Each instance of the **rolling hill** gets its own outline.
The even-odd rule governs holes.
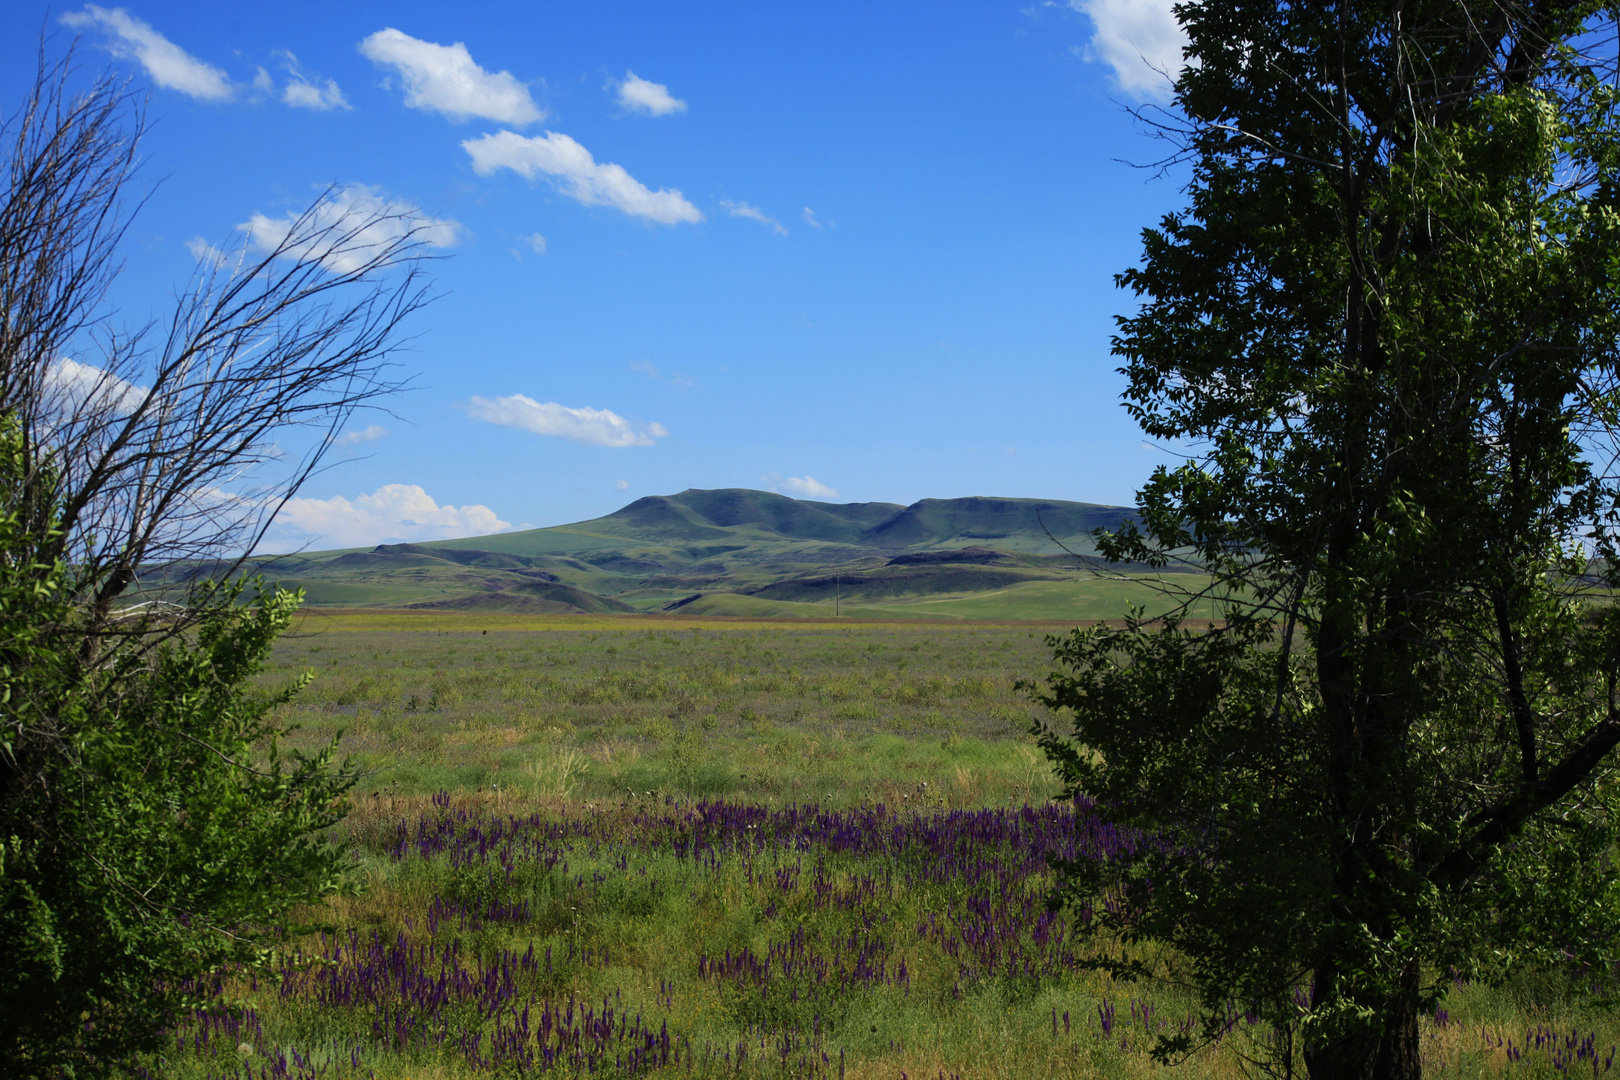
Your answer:
[[[1094,529],[1116,527],[1134,516],[1131,508],[1049,500],[979,497],[922,500],[913,504],[817,502],[746,489],[692,490],[643,498],[603,517],[561,526],[447,541],[380,545],[372,549],[266,556],[255,568],[283,585],[304,587],[309,604],[548,613],[680,610],[772,611],[784,614],[884,614],[922,603],[940,616],[983,607],[974,597],[1042,596],[1043,611],[1084,571]]]

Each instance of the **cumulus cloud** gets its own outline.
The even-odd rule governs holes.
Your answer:
[[[745,202],[734,202],[723,198],[720,205],[727,211],[730,216],[750,219],[771,227],[778,235],[787,235],[788,231],[781,223],[767,215],[760,209]]]
[[[629,486],[628,481],[622,480],[615,480],[615,489],[621,491],[628,490]]]
[[[366,37],[357,48],[376,65],[393,69],[404,83],[407,106],[437,112],[459,123],[477,117],[520,127],[543,119],[545,114],[531,98],[527,85],[505,71],[490,73],[474,62],[464,43],[458,42],[448,46],[417,39],[390,27]]]
[[[524,395],[519,394],[491,399],[477,396],[471,398],[466,410],[473,419],[593,446],[612,447],[651,446],[656,438],[668,437],[669,432],[660,424],[653,422],[640,430],[612,411],[587,407],[571,408],[552,402],[541,403]]]
[[[524,242],[536,255],[545,256],[548,250],[548,245],[545,237],[541,234],[537,232],[524,238]]]
[[[352,108],[343,96],[335,81],[328,79],[323,84],[307,81],[291,80],[284,89],[282,97],[283,102],[291,107],[302,108],[318,111],[346,110]]]
[[[837,490],[816,480],[810,476],[784,478],[778,473],[761,476],[761,481],[771,485],[772,490],[781,490],[798,497],[820,499],[837,497]]]
[[[52,362],[46,369],[46,382],[52,401],[51,410],[62,417],[86,407],[94,411],[109,410],[116,415],[125,415],[135,410],[149,392],[149,388],[138,386],[107,370],[63,357]]]
[[[387,196],[381,189],[359,183],[339,188],[315,210],[315,219],[299,230],[306,234],[345,220],[351,228],[339,230],[340,238],[325,237],[321,246],[292,237],[286,253],[291,257],[316,259],[332,271],[342,273],[354,272],[376,257],[382,249],[411,233],[423,245],[440,248],[453,246],[461,240],[462,228],[455,220],[432,217],[410,203]],[[290,211],[281,219],[257,213],[237,227],[246,234],[249,247],[267,253],[288,242],[300,213]]]
[[[703,221],[703,215],[675,189],[650,190],[617,164],[597,163],[591,153],[574,139],[561,133],[547,132],[543,136],[525,137],[508,130],[463,141],[461,145],[471,157],[475,173],[486,176],[507,168],[531,181],[541,174],[552,178],[562,192],[586,206],[605,205],[662,224]]]
[[[1112,68],[1116,82],[1121,91],[1140,100],[1168,101],[1172,94],[1172,86],[1184,64],[1182,51],[1188,40],[1172,9],[1174,0],[1069,0],[1071,8],[1088,16],[1095,28],[1095,34],[1084,50],[1078,50],[1086,59],[1104,62]]]
[[[157,86],[178,91],[198,99],[209,101],[226,101],[235,97],[236,89],[223,70],[206,63],[184,51],[147,23],[122,8],[108,9],[92,4],[81,11],[64,14],[60,19],[64,24],[78,31],[98,30],[107,36],[103,46],[116,57],[138,61]]]
[[[801,497],[818,499],[835,497],[839,494],[836,489],[817,481],[807,474],[805,477],[799,478],[790,477],[782,482],[782,486],[790,493]]]
[[[335,81],[307,75],[302,69],[295,55],[282,49],[277,54],[288,74],[289,80],[282,93],[282,101],[289,106],[317,111],[349,110],[353,107],[348,103]]]
[[[628,111],[653,116],[662,116],[687,111],[687,102],[672,97],[666,85],[656,83],[640,78],[632,72],[627,72],[627,77],[617,84],[617,98],[619,105]]]
[[[390,433],[385,427],[377,424],[372,424],[362,429],[351,429],[341,434],[335,441],[338,446],[353,446],[377,440],[385,437]]]
[[[297,497],[288,500],[276,517],[263,546],[285,545],[290,548],[312,546],[335,548],[372,546],[381,543],[418,542],[489,534],[512,528],[511,523],[501,520],[487,505],[471,504],[460,507],[437,504],[420,485],[387,484],[368,495],[364,493],[351,500],[343,496],[321,499]]]

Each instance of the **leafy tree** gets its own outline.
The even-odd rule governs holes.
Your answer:
[[[1110,559],[1198,563],[1211,585],[1167,618],[1082,630],[1057,643],[1059,667],[1039,694],[1055,716],[1042,741],[1067,784],[1143,834],[1127,855],[1061,866],[1061,899],[1076,907],[1116,973],[1184,980],[1201,990],[1207,1038],[1250,1009],[1269,1020],[1271,1065],[1321,1079],[1419,1076],[1418,1020],[1459,978],[1501,980],[1535,963],[1569,969],[1616,960],[1616,743],[1620,741],[1620,609],[1606,602],[1617,581],[1615,439],[1620,332],[1620,171],[1612,5],[1454,0],[1280,4],[1225,0],[1177,7],[1190,40],[1173,113],[1154,118],[1191,168],[1190,205],[1144,233],[1143,262],[1117,279],[1143,300],[1115,337],[1128,407],[1149,436],[1188,449],[1184,464],[1158,469],[1138,496],[1141,524],[1102,539]],[[1223,618],[1206,627],[1187,618],[1212,598]],[[1162,1039],[1157,1052],[1173,1058],[1193,1040]]]
[[[184,639],[171,639],[144,657],[123,649],[114,662],[85,672],[74,649],[83,642],[66,566],[15,559],[0,563],[0,693],[11,729],[54,734],[54,753],[8,743],[6,753],[43,756],[32,771],[43,792],[26,802],[34,817],[20,822],[13,802],[0,852],[0,939],[7,943],[0,969],[0,1058],[10,1076],[95,1075],[121,1065],[135,1052],[157,1046],[165,1022],[198,994],[194,982],[231,960],[252,961],[297,903],[315,900],[340,880],[344,858],[323,836],[341,817],[354,772],[332,766],[333,746],[312,757],[279,755],[273,709],[289,701],[303,679],[270,693],[255,693],[248,685],[297,609],[299,596],[280,590],[251,609],[214,607]],[[9,512],[0,517],[0,549],[14,556],[36,545]],[[16,460],[14,430],[4,446]]]
[[[417,266],[426,219],[410,208],[334,189],[272,236],[242,236],[202,264],[166,322],[130,328],[115,320],[110,302],[143,119],[125,87],[104,77],[75,92],[72,56],[40,67],[31,98],[0,129],[0,651],[0,1072],[7,1076],[86,1076],[118,1071],[196,992],[198,978],[273,941],[290,908],[332,888],[343,861],[324,836],[341,815],[355,775],[325,753],[283,756],[275,711],[299,685],[261,693],[252,681],[299,603],[295,594],[269,590],[246,606],[240,571],[274,514],[314,470],[353,411],[397,387],[386,375],[400,320],[425,300]]]

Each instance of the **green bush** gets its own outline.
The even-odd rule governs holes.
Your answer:
[[[133,661],[85,670],[67,635],[41,634],[38,627],[73,626],[68,598],[53,592],[54,570],[28,580],[11,565],[0,582],[0,638],[11,661],[0,673],[7,702],[7,773],[0,825],[0,1033],[0,1053],[10,1076],[94,1075],[111,1071],[130,1053],[155,1045],[165,1023],[187,1002],[186,981],[202,977],[226,961],[252,961],[294,904],[313,900],[336,885],[345,862],[323,835],[342,816],[354,773],[331,765],[332,747],[312,756],[281,756],[272,710],[291,699],[302,679],[266,695],[246,688],[296,609],[299,597],[279,591],[250,610],[216,610],[194,632]],[[6,519],[0,519],[0,550],[14,550]],[[19,592],[38,590],[31,603],[17,603]]]

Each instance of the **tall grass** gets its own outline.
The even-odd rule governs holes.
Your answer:
[[[367,784],[407,793],[529,783],[566,747],[593,764],[573,777],[570,795],[601,800],[632,790],[781,801],[813,796],[843,804],[900,798],[919,781],[938,783],[962,770],[974,779],[959,789],[987,803],[1050,793],[1030,779],[1022,756],[1034,711],[1013,688],[1016,681],[1042,670],[1048,656],[1041,629],[884,625],[656,630],[350,631],[342,618],[323,617],[280,644],[268,681],[311,669],[318,677],[290,711],[304,745],[315,745],[343,732],[343,748],[374,771]]]
[[[269,679],[310,667],[320,676],[294,712],[311,744],[344,729],[344,745],[372,769],[342,836],[356,851],[355,892],[305,916],[329,929],[287,945],[272,974],[223,973],[209,1003],[179,1026],[150,1074],[179,1077],[573,1075],[930,1078],[1150,1077],[1164,1074],[1148,1053],[1155,1035],[1189,1024],[1195,1002],[1174,984],[1122,985],[1085,969],[1069,922],[1045,913],[1045,851],[1072,851],[1077,830],[1093,829],[1092,846],[1129,842],[1101,820],[1055,805],[1052,774],[1026,734],[1032,713],[1011,684],[1045,667],[1045,644],[1027,628],[906,627],[632,630],[600,621],[579,632],[347,630],[331,619],[328,632],[284,641]],[[1610,1068],[1620,1025],[1586,1006],[1565,979],[1544,978],[1497,990],[1461,985],[1423,1028],[1425,1067],[1434,1075],[1531,1077]],[[1238,1077],[1269,1034],[1235,1010],[1230,1030],[1180,1066],[1187,1077]]]

